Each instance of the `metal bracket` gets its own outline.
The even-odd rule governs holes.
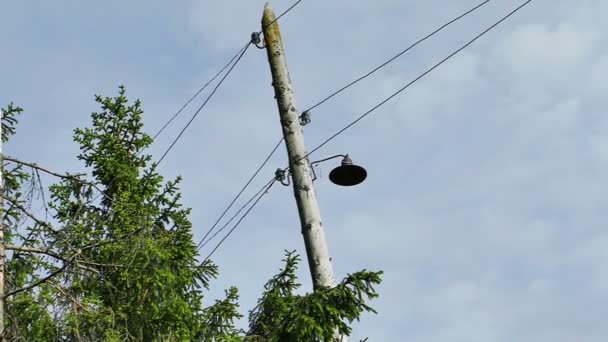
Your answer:
[[[310,167],[313,177],[312,180],[313,182],[317,180],[318,179],[317,174],[316,174],[314,165],[311,164]]]
[[[310,163],[311,167],[317,164],[333,159],[341,157],[344,158],[348,156],[348,155],[337,154],[337,155],[332,156],[330,157],[315,161]]]

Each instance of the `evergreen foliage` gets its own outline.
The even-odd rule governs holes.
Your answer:
[[[204,292],[218,275],[218,267],[208,260],[200,265],[189,219],[190,209],[182,207],[179,189],[181,178],[167,181],[157,172],[151,156],[143,153],[153,140],[143,130],[141,102],[129,103],[123,86],[116,97],[94,97],[102,110],[92,114],[92,126],[74,130],[74,139],[82,151],[77,157],[90,172],[92,179],[85,179],[83,175],[67,175],[49,188],[50,198],[48,202],[52,223],[37,217],[28,209],[28,200],[21,192],[34,178],[18,163],[4,163],[6,244],[16,244],[8,258],[7,264],[5,338],[13,341],[332,341],[334,332],[349,333],[351,323],[365,312],[376,312],[365,303],[378,296],[373,286],[380,283],[381,272],[362,271],[349,275],[335,288],[320,289],[312,294],[295,294],[300,286],[295,273],[300,258],[293,252],[287,252],[283,269],[267,283],[257,306],[249,314],[249,331],[238,330],[235,325],[240,318],[237,287],[226,290],[225,298],[207,306],[203,305]],[[3,142],[15,133],[16,117],[22,110],[12,105],[2,110]],[[101,188],[104,196],[97,196]]]

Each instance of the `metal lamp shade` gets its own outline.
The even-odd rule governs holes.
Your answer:
[[[352,186],[357,185],[363,182],[367,178],[367,173],[365,169],[359,166],[353,164],[351,159],[347,155],[342,161],[341,165],[332,170],[329,175],[330,180],[335,184],[342,186]]]

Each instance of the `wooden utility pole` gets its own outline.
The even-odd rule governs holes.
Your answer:
[[[3,155],[2,126],[1,122],[3,118],[2,115],[2,111],[0,111],[0,342],[4,341],[5,329],[4,321],[5,315],[5,301],[4,297],[5,293],[5,269],[6,259],[5,252],[4,219],[4,177],[3,162],[4,160]]]
[[[274,12],[269,3],[266,3],[262,20],[263,33],[277,101],[283,133],[285,140],[293,183],[293,187],[300,218],[303,236],[314,289],[322,287],[335,287],[336,283],[320,216],[320,212],[313,183],[308,159],[303,137],[303,133],[295,103],[294,94],[287,66],[284,48],[278,23]]]

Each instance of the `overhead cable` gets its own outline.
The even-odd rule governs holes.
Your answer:
[[[200,241],[197,246],[197,250],[199,250],[211,240],[220,231],[224,229],[226,225],[230,223],[234,219],[235,215],[215,234],[209,238],[209,240],[205,241],[208,236],[212,232],[222,219],[253,181],[268,162],[282,143],[284,139],[282,137],[269,154],[248,180],[242,188],[229,204],[218,218],[213,225],[207,232]],[[243,210],[243,206],[237,213],[236,215]],[[249,202],[244,205],[246,206]]]
[[[353,121],[325,140],[319,145],[305,155],[301,159],[305,158],[312,154],[356,124],[364,118],[379,108],[398,95],[441,65],[468,47],[480,38],[513,15],[534,0],[528,0],[523,3],[486,29],[462,46],[434,65],[423,73],[414,79],[382,101],[367,111],[359,116]]]
[[[259,194],[255,200],[247,210],[238,220],[235,224],[229,231],[220,241],[214,248],[205,258],[200,264],[204,264],[218,249],[224,242],[235,230],[245,218],[255,207],[264,195],[266,195],[277,179],[273,179],[263,187],[261,192],[258,192]]]
[[[356,79],[339,89],[329,95],[307,109],[303,113],[309,112],[316,108],[335,96],[368,77],[389,64],[421,43],[430,38],[441,31],[445,28],[465,17],[491,1],[492,0],[485,0],[462,14],[447,22],[409,46],[397,54],[362,76]]]

